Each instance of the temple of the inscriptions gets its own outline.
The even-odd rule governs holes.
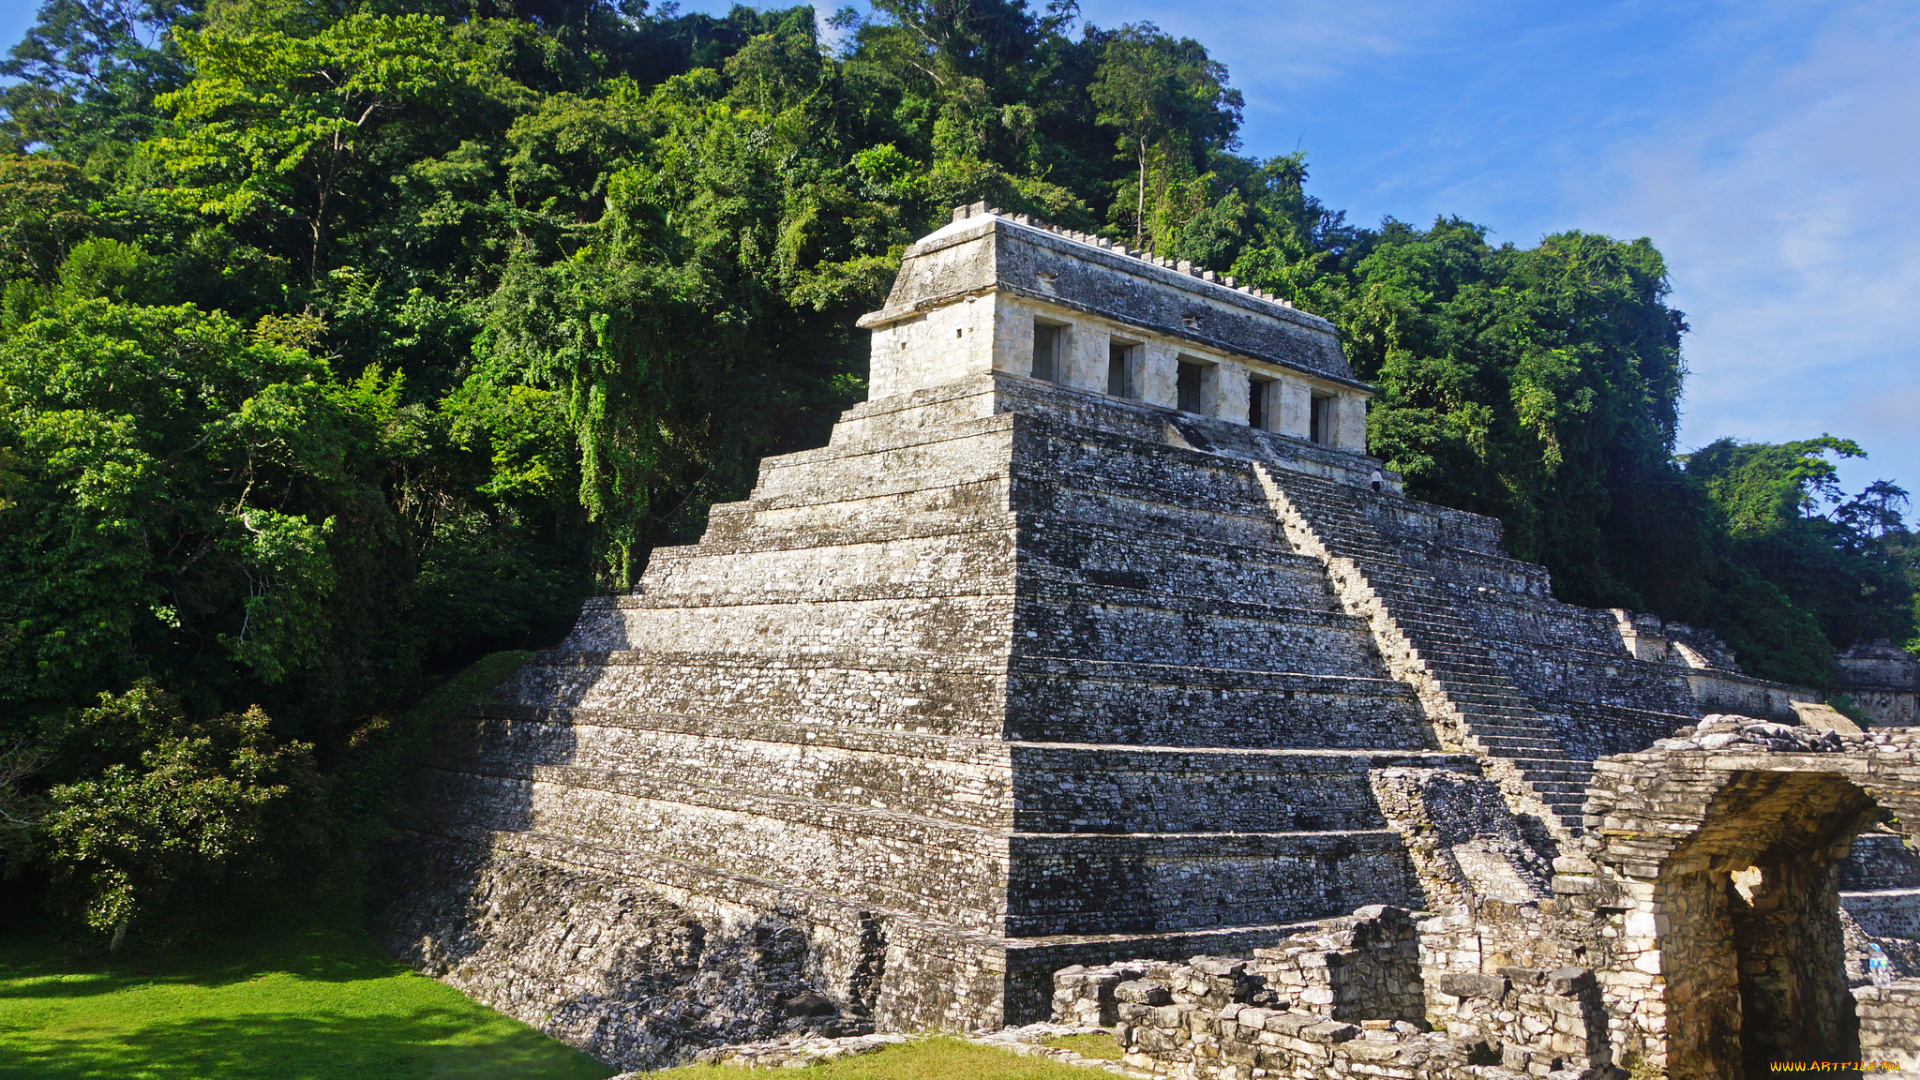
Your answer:
[[[436,736],[375,879],[376,930],[399,955],[484,1002],[625,1067],[664,1067],[701,1048],[801,1032],[975,1030],[1056,1018],[1115,1030],[1136,1071],[1176,1077],[1747,1075],[1768,1060],[1920,1055],[1920,751],[1902,657],[1860,654],[1861,699],[1883,719],[1864,731],[1809,691],[1752,678],[1711,634],[1630,612],[1582,609],[1555,600],[1547,571],[1506,554],[1498,521],[1414,500],[1365,446],[1371,387],[1354,376],[1331,323],[1230,278],[976,204],[907,249],[886,306],[871,314],[871,390],[819,448],[765,459],[747,500],[715,506],[698,544],[655,550],[637,589],[589,600],[569,636]]]

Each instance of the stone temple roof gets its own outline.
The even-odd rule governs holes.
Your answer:
[[[977,203],[955,208],[952,222],[909,246],[885,307],[860,319],[863,328],[884,326],[969,296],[1000,291],[1083,312],[1158,334],[1289,368],[1368,391],[1374,388],[1356,380],[1340,349],[1333,323],[1293,307],[1291,303],[1184,261],[1173,261],[1089,234],[1063,229]]]

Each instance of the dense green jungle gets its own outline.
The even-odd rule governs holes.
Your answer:
[[[838,412],[864,397],[865,337],[853,320],[880,305],[905,245],[975,199],[1221,270],[1335,320],[1359,376],[1380,385],[1370,443],[1419,497],[1501,518],[1514,555],[1548,565],[1564,600],[1647,611],[1717,630],[1756,675],[1825,687],[1836,650],[1862,639],[1915,639],[1916,545],[1895,483],[1842,490],[1834,462],[1864,452],[1841,432],[1776,445],[1722,441],[1681,454],[1685,324],[1654,241],[1564,232],[1518,247],[1463,219],[1357,225],[1310,193],[1308,156],[1248,157],[1236,137],[1243,100],[1204,44],[1140,25],[1090,26],[1068,0],[874,0],[867,12],[736,8],[720,18],[626,0],[51,0],[0,71],[0,842],[5,913],[107,948],[155,947],[240,920],[370,844],[408,737],[393,724],[428,689],[483,656],[554,641],[590,592],[631,586],[654,546],[697,538],[709,504],[745,495],[761,456],[821,444]]]

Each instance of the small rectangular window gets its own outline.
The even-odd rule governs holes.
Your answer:
[[[1032,376],[1037,379],[1052,382],[1058,381],[1058,348],[1062,327],[1036,322],[1033,328],[1034,351],[1033,355]]]
[[[1176,385],[1177,397],[1177,408],[1181,411],[1193,413],[1201,413],[1202,365],[1181,360],[1178,364]]]
[[[1111,342],[1109,352],[1108,383],[1108,393],[1117,397],[1134,398],[1131,364],[1134,347],[1118,342]]]
[[[1334,409],[1335,397],[1315,395],[1310,400],[1310,437],[1313,442],[1328,445],[1333,444]]]
[[[1268,399],[1271,382],[1249,376],[1249,424],[1256,430],[1269,430],[1268,414],[1269,404]]]

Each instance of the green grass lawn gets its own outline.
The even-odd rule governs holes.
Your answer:
[[[414,1080],[603,1080],[613,1070],[388,959],[362,932],[335,928],[298,931],[178,957],[76,959],[45,939],[0,938],[0,1080]],[[1092,1070],[939,1037],[806,1069],[753,1070],[731,1067],[694,1066],[653,1074],[664,1080],[966,1080],[1087,1080]],[[1106,1056],[1098,1046],[1075,1047],[1089,1056]]]
[[[391,1080],[425,1078],[452,1080],[601,1080],[613,1070],[525,1026],[470,1001],[456,991],[396,964],[358,930],[340,927],[270,935],[178,958],[76,959],[43,939],[0,939],[0,1078],[7,1080],[203,1080]]]
[[[1103,1032],[1098,1034],[1059,1036],[1044,1039],[1046,1045],[1066,1049],[1086,1058],[1098,1060],[1120,1060],[1124,1055],[1124,1049],[1113,1034]]]
[[[933,1038],[886,1048],[875,1053],[842,1059],[803,1069],[752,1069],[728,1066],[692,1066],[650,1074],[660,1080],[1091,1080],[1108,1075],[1085,1066],[1069,1065],[1038,1057],[1022,1057],[1001,1049],[973,1044],[954,1038]]]

